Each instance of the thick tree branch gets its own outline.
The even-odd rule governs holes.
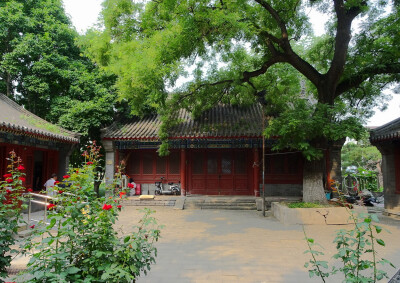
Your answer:
[[[351,38],[351,26],[354,19],[361,11],[360,7],[354,7],[350,8],[346,7],[343,0],[334,0],[334,6],[337,18],[337,28],[335,40],[335,49],[333,58],[331,64],[330,68],[327,73],[328,82],[323,83],[328,83],[330,88],[335,87],[341,77],[343,73],[349,46],[349,42]]]
[[[268,11],[270,15],[274,18],[278,25],[281,31],[282,37],[283,39],[287,39],[288,38],[288,34],[287,29],[285,23],[281,18],[278,13],[267,1],[263,0],[253,0],[258,3]]]
[[[400,74],[400,63],[394,63],[389,65],[379,66],[372,66],[363,70],[344,80],[339,83],[336,89],[335,98],[339,96],[345,92],[351,89],[356,88],[369,78],[376,75],[385,74]]]
[[[286,62],[290,64],[301,73],[310,80],[313,84],[317,86],[321,79],[321,74],[310,64],[295,53],[292,48],[289,40],[285,22],[281,18],[276,10],[272,8],[270,4],[265,0],[253,0],[263,6],[274,19],[277,23],[280,29],[282,34],[282,38],[278,38],[256,26],[260,30],[260,34],[266,37],[271,42],[267,42],[268,47],[270,51],[273,56],[282,57],[278,62]],[[284,53],[278,52],[277,48],[272,44],[272,42],[279,45],[283,50]]]

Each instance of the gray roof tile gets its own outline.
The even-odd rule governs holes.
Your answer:
[[[54,139],[62,142],[79,143],[79,134],[69,131],[50,123],[28,111],[6,96],[0,93],[0,130],[5,131],[14,131],[26,134],[37,136],[48,139]]]
[[[205,112],[197,119],[193,119],[190,113],[183,109],[178,110],[178,119],[183,121],[170,131],[170,138],[195,138],[218,137],[260,137],[262,133],[262,110],[260,104],[256,104],[246,107],[242,106],[222,105],[218,105]],[[102,130],[102,137],[106,139],[158,139],[158,132],[160,128],[161,122],[158,115],[151,115],[141,119],[136,117],[126,121],[112,124],[111,126]]]
[[[391,140],[395,139],[396,140],[400,140],[400,117],[384,125],[371,130],[370,135],[370,140],[372,141],[385,140]]]

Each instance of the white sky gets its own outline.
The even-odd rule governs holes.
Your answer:
[[[74,25],[79,33],[84,33],[85,31],[96,23],[98,16],[101,10],[101,4],[104,0],[63,0],[66,12],[71,18]],[[392,94],[393,98],[389,103],[388,108],[383,112],[376,110],[375,115],[371,118],[367,124],[369,126],[380,126],[400,117],[400,95],[396,94]],[[320,23],[325,21],[320,18],[312,16],[311,20],[314,27],[320,27],[315,31],[317,35],[323,32],[323,24]]]

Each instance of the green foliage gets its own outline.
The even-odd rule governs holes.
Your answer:
[[[234,104],[249,104],[261,101],[266,107],[266,114],[274,117],[266,131],[268,137],[280,137],[276,149],[300,149],[308,159],[321,158],[321,149],[329,148],[329,142],[348,136],[357,138],[362,134],[361,126],[365,118],[371,115],[373,106],[385,104],[385,97],[380,90],[391,83],[399,81],[398,52],[395,41],[398,37],[398,7],[386,1],[373,2],[357,1],[347,1],[346,5],[334,7],[334,1],[273,1],[256,0],[218,1],[152,1],[104,0],[100,29],[89,31],[82,41],[87,54],[106,70],[118,76],[116,85],[120,99],[127,99],[132,114],[142,115],[148,111],[158,112],[164,116],[160,135],[163,142],[159,153],[167,153],[169,130],[177,122],[173,120],[179,108],[184,108],[195,116],[219,103]],[[327,33],[320,37],[313,37],[306,11],[311,4],[329,19]],[[362,22],[357,29],[352,29],[351,23],[356,17]],[[178,78],[187,77],[187,83],[177,86]]]
[[[325,207],[329,206],[329,205],[318,203],[300,202],[292,202],[294,203],[289,203],[286,205],[290,208],[318,208]]]
[[[4,282],[1,279],[7,277],[7,270],[6,268],[10,266],[13,255],[17,254],[18,251],[10,248],[16,243],[15,239],[17,234],[19,224],[25,224],[22,218],[21,211],[27,206],[22,204],[26,198],[23,194],[26,190],[22,185],[24,179],[25,173],[22,173],[24,169],[20,158],[16,156],[15,152],[13,150],[7,159],[9,163],[7,166],[7,174],[5,174],[0,182],[0,282]]]
[[[116,112],[126,107],[118,104],[114,90],[115,77],[100,70],[90,59],[83,55],[83,50],[77,43],[79,36],[72,26],[70,20],[65,13],[61,0],[24,1],[20,0],[8,0],[2,2],[4,6],[0,10],[0,39],[2,43],[0,47],[0,91],[24,106],[28,110],[46,120],[82,134],[81,140],[83,144],[87,144],[88,140],[100,140],[100,129],[111,122]]]
[[[342,162],[342,167],[344,171],[349,167],[361,167],[367,170],[376,170],[376,166],[382,159],[381,153],[379,151],[376,147],[371,145],[368,139],[362,139],[356,143],[352,142],[348,142],[343,146],[341,154]]]
[[[99,157],[98,147],[92,146],[84,154],[86,161],[80,168],[73,168],[63,177],[63,181],[54,188],[58,193],[54,206],[49,208],[48,225],[41,223],[35,226],[32,238],[27,242],[26,247],[32,254],[26,270],[31,276],[26,282],[133,282],[143,271],[144,275],[150,269],[150,265],[155,262],[157,251],[153,244],[160,236],[160,227],[151,215],[152,211],[148,209],[143,210],[144,216],[130,234],[120,235],[113,226],[118,219],[119,212],[122,208],[120,204],[122,197],[104,197],[97,198],[93,188]],[[107,190],[113,190],[112,186]],[[34,240],[39,237],[40,241]]]
[[[309,273],[310,277],[316,276],[321,277],[322,281],[325,282],[326,277],[339,273],[343,274],[345,278],[343,282],[376,282],[388,278],[387,273],[378,267],[387,264],[394,267],[392,263],[385,259],[377,257],[376,244],[385,246],[385,242],[377,236],[384,230],[376,223],[380,221],[375,214],[367,214],[363,215],[359,218],[355,213],[349,213],[354,224],[354,228],[349,230],[345,229],[341,229],[337,232],[333,242],[336,246],[337,252],[332,258],[340,262],[341,266],[332,266],[330,272],[327,261],[318,260],[317,257],[324,256],[323,252],[318,251],[315,247],[317,245],[313,238],[308,238],[304,230],[305,238],[309,248],[305,253],[310,253],[312,259],[304,265],[309,269]]]
[[[347,173],[343,175],[346,179],[347,176],[354,177],[356,178],[349,178],[352,180],[357,180],[358,182],[358,186],[357,190],[361,191],[366,190],[374,192],[382,192],[384,188],[380,186],[378,179],[378,172],[370,170],[367,170],[361,167],[359,167],[355,173]],[[350,188],[354,187],[354,184],[346,184],[348,188]]]

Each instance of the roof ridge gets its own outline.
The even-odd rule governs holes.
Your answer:
[[[44,123],[56,126],[58,128],[62,131],[70,135],[75,138],[81,136],[80,134],[72,131],[67,130],[60,126],[52,123],[40,117],[29,111],[7,96],[1,93],[0,94],[0,99],[2,100],[17,111],[21,112],[29,117],[32,117]],[[58,135],[50,130],[46,130],[49,132],[55,134],[53,135]],[[33,129],[31,130],[35,131],[37,130]],[[41,127],[35,126],[39,128]]]

